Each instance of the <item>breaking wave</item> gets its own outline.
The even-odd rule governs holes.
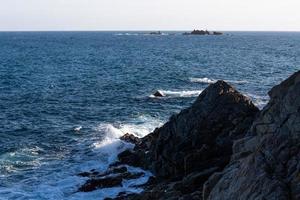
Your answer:
[[[158,90],[158,92],[160,92],[163,96],[163,97],[167,98],[171,98],[188,97],[196,97],[200,95],[203,90],[189,90],[179,91],[163,90]],[[157,97],[152,94],[152,95],[148,96],[151,98],[160,98],[158,97]]]
[[[188,79],[192,82],[197,83],[202,83],[211,84],[215,83],[220,79],[212,79],[205,77],[203,78],[192,78]],[[244,80],[223,80],[230,83],[240,84],[244,84],[249,82],[245,80]]]

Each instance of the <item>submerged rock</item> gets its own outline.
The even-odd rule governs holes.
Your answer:
[[[254,122],[246,138],[235,142],[233,150],[234,154],[230,163],[223,172],[211,177],[205,185],[203,192],[203,198],[213,200],[220,199],[254,199],[300,199],[300,104],[300,70],[279,85],[274,87],[269,93],[270,101],[266,107],[261,112]]]

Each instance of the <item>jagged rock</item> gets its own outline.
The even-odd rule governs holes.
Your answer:
[[[158,90],[159,91],[156,91],[153,95],[153,96],[158,97],[164,97],[165,96],[164,93]]]
[[[142,158],[135,152],[131,150],[125,150],[125,151],[119,154],[118,157],[119,161],[124,164],[127,164],[133,166],[138,167],[142,165]]]
[[[126,142],[132,143],[137,145],[138,144],[141,142],[141,139],[137,137],[132,134],[126,133],[126,134],[119,138],[122,140]]]
[[[96,179],[92,179],[88,180],[85,184],[80,187],[79,190],[81,192],[90,192],[100,188],[106,188],[120,186],[122,185],[122,177],[118,176],[116,177],[111,177]]]
[[[218,177],[212,176],[205,185],[209,186],[203,188],[203,198],[211,200],[248,199],[300,199],[300,105],[300,70],[279,85],[274,87],[269,93],[270,101],[266,107],[261,112],[254,122],[245,138],[234,143],[234,154],[229,165],[225,169]]]
[[[142,139],[142,143],[135,148],[135,156],[140,157],[140,162],[144,168],[150,169],[156,175],[164,178],[181,177],[195,171],[199,171],[218,166],[220,170],[224,168],[230,159],[233,140],[242,138],[250,126],[258,110],[247,97],[242,95],[224,81],[219,81],[211,85],[200,94],[198,98],[191,107],[182,111],[177,115],[172,116],[166,124],[149,135]]]
[[[258,110],[249,99],[241,94],[232,87],[223,81],[219,81],[210,86],[202,92],[192,106],[171,117],[167,123],[142,139],[140,144],[136,145],[134,150],[127,150],[119,155],[119,159],[121,163],[142,167],[151,170],[157,177],[157,184],[151,185],[140,195],[131,195],[129,199],[180,199],[196,199],[202,195],[202,185],[212,173],[222,170],[229,163],[232,152],[232,145],[234,140],[243,138],[251,125]]]
[[[207,31],[201,30],[194,30],[189,34],[194,35],[209,35],[210,34],[209,31],[205,30]]]
[[[89,175],[90,179],[86,181],[86,183],[79,188],[79,191],[84,192],[89,192],[97,189],[104,188],[114,187],[118,186],[122,186],[122,183],[123,179],[127,179],[125,180],[132,179],[136,179],[144,175],[144,173],[143,172],[135,173],[131,173],[127,171],[127,168],[125,169],[121,167],[122,168],[116,168],[115,170],[111,170],[110,173],[106,173],[101,175],[95,176],[90,176]],[[118,174],[113,174],[116,173]]]

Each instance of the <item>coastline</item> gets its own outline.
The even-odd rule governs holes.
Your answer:
[[[260,166],[268,165],[268,161],[258,160],[259,165],[257,170],[251,170],[249,160],[256,158],[261,151],[261,145],[266,145],[265,151],[276,152],[277,146],[270,145],[275,141],[280,144],[290,140],[279,135],[276,139],[271,136],[275,133],[286,135],[286,129],[290,130],[290,135],[297,138],[299,127],[299,108],[300,70],[270,91],[270,101],[260,112],[250,100],[224,81],[218,81],[212,84],[202,92],[192,106],[171,117],[167,123],[153,132],[141,139],[129,134],[122,135],[121,140],[136,145],[133,149],[126,150],[118,155],[119,161],[110,166],[110,170],[105,174],[93,176],[89,172],[85,173],[90,179],[82,187],[90,186],[94,189],[122,184],[122,180],[132,180],[144,176],[143,172],[137,173],[129,172],[129,166],[140,167],[153,173],[149,180],[140,184],[136,184],[137,189],[142,187],[143,191],[136,193],[119,193],[115,199],[223,199],[239,198],[250,199],[255,199],[253,194],[257,195],[262,198],[271,197],[271,199],[280,196],[288,198],[285,194],[285,188],[278,185],[281,189],[269,193],[267,187],[273,187],[277,182],[268,178],[268,169]],[[257,179],[263,183],[268,182],[273,183],[262,190],[255,187]],[[292,114],[287,111],[278,110],[282,105],[297,111]],[[290,118],[294,118],[292,122],[285,127],[281,124],[287,122]],[[224,188],[225,183],[230,176],[230,187]],[[251,177],[252,173],[262,173],[267,175]],[[251,176],[245,181],[239,173]],[[282,159],[275,154],[272,154],[272,160]],[[299,193],[295,191],[288,195],[294,195],[293,198],[298,197]],[[296,170],[290,175],[289,179],[295,179]],[[286,148],[291,149],[295,144],[288,144]],[[280,167],[279,164],[274,164],[274,168]],[[241,163],[242,167],[238,167],[236,163]],[[110,179],[104,178],[107,174]],[[299,184],[294,181],[295,187]],[[252,192],[239,192],[243,190]],[[273,116],[271,122],[269,116]]]

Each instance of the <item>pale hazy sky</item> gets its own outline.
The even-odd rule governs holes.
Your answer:
[[[0,0],[0,30],[188,30],[196,28],[214,30],[239,30],[300,31],[300,0],[193,0]]]

